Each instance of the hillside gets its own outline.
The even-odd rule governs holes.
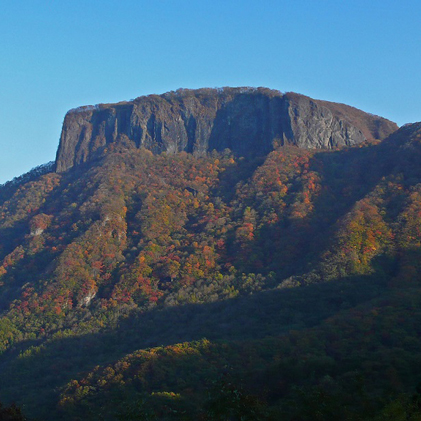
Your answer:
[[[155,154],[131,141],[109,143],[101,152],[66,171],[36,171],[0,189],[0,367],[1,373],[0,400],[7,405],[14,401],[30,416],[45,420],[154,419],[217,420],[221,419],[350,420],[418,419],[419,410],[421,298],[420,273],[421,213],[421,122],[401,128],[381,142],[365,142],[343,149],[300,148],[289,144],[276,144],[264,154],[242,156],[229,150],[197,154],[184,152]]]

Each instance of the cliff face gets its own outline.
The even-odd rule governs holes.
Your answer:
[[[264,155],[272,149],[274,142],[281,144],[291,144],[304,148],[330,148],[355,145],[366,140],[382,139],[397,129],[396,124],[345,105],[315,100],[301,95],[290,93],[285,94],[264,88],[225,88],[217,89],[181,90],[160,95],[141,97],[129,102],[82,107],[69,111],[65,117],[56,162],[57,171],[62,172],[91,158],[95,152],[110,143],[128,142],[140,147],[144,147],[155,153],[184,151],[201,154],[215,149],[219,151],[229,148],[238,155]]]

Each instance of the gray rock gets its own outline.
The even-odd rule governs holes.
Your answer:
[[[222,151],[227,148],[240,156],[264,155],[271,151],[275,144],[290,144],[305,148],[320,148],[329,149],[357,144],[367,140],[382,139],[397,129],[397,125],[387,120],[342,104],[316,100],[298,94],[281,92],[262,88],[234,88],[206,89],[194,90],[183,89],[165,94],[141,97],[129,102],[82,107],[69,111],[65,117],[56,162],[56,169],[59,173],[87,161],[112,142],[133,147],[145,147],[154,153],[186,151],[200,155],[212,150]]]

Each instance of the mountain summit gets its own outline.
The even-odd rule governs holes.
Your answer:
[[[242,88],[202,89],[194,90],[182,89],[160,95],[142,96],[132,101],[81,107],[69,111],[65,116],[57,158],[57,171],[61,172],[91,159],[95,152],[103,150],[109,143],[129,144],[148,149],[155,153],[185,151],[201,155],[207,151],[228,149],[240,156],[265,155],[272,150],[274,144],[280,145],[289,144],[308,149],[329,149],[358,144],[367,140],[382,140],[398,128],[396,124],[383,118],[377,117],[346,105],[312,99],[295,93],[283,93],[265,88]]]

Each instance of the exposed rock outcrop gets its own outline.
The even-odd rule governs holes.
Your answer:
[[[82,107],[70,111],[66,114],[56,161],[56,170],[61,172],[86,161],[109,143],[127,142],[138,147],[144,147],[155,153],[184,151],[200,154],[216,149],[220,151],[228,148],[238,155],[264,155],[272,149],[274,143],[295,145],[305,148],[331,148],[354,145],[367,140],[382,139],[397,129],[397,124],[345,105],[316,100],[299,94],[287,93],[261,88],[223,88],[217,89],[180,90],[164,94],[141,97],[129,102]]]

